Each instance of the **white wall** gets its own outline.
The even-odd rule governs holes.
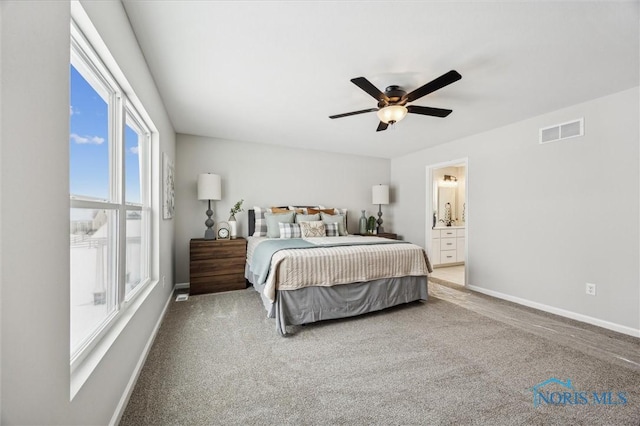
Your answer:
[[[146,344],[171,292],[171,286],[156,286],[73,400],[69,402],[70,386],[69,361],[69,149],[69,45],[70,5],[68,1],[2,1],[0,5],[2,24],[0,31],[1,50],[0,77],[1,98],[0,153],[0,196],[2,202],[0,218],[2,263],[0,274],[1,299],[1,423],[6,424],[105,424],[112,419]],[[160,149],[174,153],[175,137],[120,2],[85,2],[87,11],[161,133]],[[172,264],[173,223],[159,223],[156,219],[155,228],[160,243],[154,257],[154,278],[166,273],[171,284]]]
[[[231,206],[243,198],[245,210],[254,206],[268,207],[279,205],[311,205],[322,204],[328,207],[349,208],[348,225],[350,232],[357,232],[357,222],[363,208],[368,214],[376,216],[378,207],[371,204],[371,189],[374,184],[388,184],[390,161],[386,159],[324,152],[177,134],[176,190],[176,283],[185,283],[189,281],[189,242],[191,238],[203,238],[205,228],[207,201],[197,201],[196,186],[197,174],[209,172],[222,175],[222,201],[215,201],[214,216],[216,222],[228,219]],[[387,231],[393,232],[393,218],[387,206],[383,206],[384,227]],[[246,211],[237,216],[240,235],[246,236],[248,231]]]
[[[557,111],[392,160],[391,165],[391,184],[397,188],[396,202],[393,206],[396,230],[411,240],[424,246],[426,229],[425,222],[426,166],[452,160],[468,157],[466,188],[470,199],[467,207],[469,284],[492,293],[576,314],[597,323],[632,334],[640,335],[639,236],[639,90],[635,88]],[[543,145],[538,144],[538,128],[581,118],[585,119],[585,136]],[[586,296],[585,282],[597,283],[597,297]]]

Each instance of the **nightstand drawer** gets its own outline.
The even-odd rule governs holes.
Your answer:
[[[218,292],[245,289],[246,285],[244,273],[236,273],[234,274],[228,274],[212,276],[191,276],[190,289],[190,294],[200,294]]]
[[[217,259],[213,262],[206,260],[194,261],[190,262],[190,274],[211,275],[220,275],[238,272],[244,272],[246,258],[242,257],[237,257],[235,258],[223,258]]]
[[[441,238],[440,241],[440,249],[443,250],[455,250],[457,247],[456,242],[456,238]]]
[[[242,239],[237,239],[235,240],[200,240],[196,241],[192,240],[190,248],[190,260],[206,260],[233,257],[246,257],[246,240]]]

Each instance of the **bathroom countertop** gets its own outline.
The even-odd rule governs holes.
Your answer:
[[[447,229],[463,229],[467,226],[461,225],[459,226],[437,226],[432,229],[438,230]]]

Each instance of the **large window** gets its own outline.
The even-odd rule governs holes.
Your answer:
[[[118,83],[76,27],[72,25],[70,77],[70,251],[71,273],[70,352],[72,365],[79,360],[108,329],[121,312],[127,308],[127,304],[150,279],[150,148],[151,132]]]

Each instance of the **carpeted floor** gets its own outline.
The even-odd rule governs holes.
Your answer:
[[[353,318],[293,327],[294,335],[284,338],[276,333],[274,320],[267,319],[258,295],[253,289],[191,297],[185,302],[172,302],[121,421],[121,425],[300,424],[360,425],[429,424],[527,425],[531,424],[640,425],[640,340],[469,292],[430,283],[430,300]],[[551,378],[571,382],[572,390],[553,382],[541,389],[557,403],[561,397],[570,402],[554,405],[543,402],[535,408],[532,387]]]

